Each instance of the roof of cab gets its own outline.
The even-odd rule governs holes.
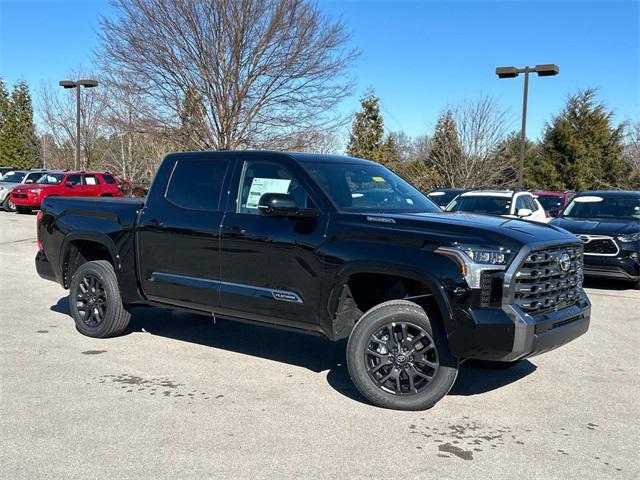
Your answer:
[[[267,154],[271,156],[285,156],[301,163],[319,162],[370,165],[379,165],[375,162],[358,158],[331,154],[323,154],[300,152],[285,152],[262,150],[218,150],[216,151],[205,151],[183,152],[169,153],[167,157],[179,156],[194,159],[202,159],[211,158],[212,153],[216,156],[223,156],[226,154],[238,154],[243,157],[258,157]]]
[[[583,191],[575,196],[598,196],[621,197],[636,197],[640,198],[640,191],[624,190],[603,190],[599,191],[595,190],[593,191]]]

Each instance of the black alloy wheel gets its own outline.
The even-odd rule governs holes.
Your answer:
[[[76,297],[76,304],[79,315],[83,323],[89,327],[96,327],[102,323],[106,315],[107,303],[107,295],[104,287],[100,280],[94,275],[88,274],[83,277],[78,286]]]
[[[413,395],[422,392],[430,383],[438,372],[439,362],[437,349],[431,336],[426,330],[415,324],[407,322],[392,322],[385,325],[370,336],[365,355],[365,360],[368,375],[379,388],[388,393],[396,395]]]

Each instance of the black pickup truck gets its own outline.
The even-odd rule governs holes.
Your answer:
[[[79,332],[94,337],[109,337],[125,332],[133,306],[161,306],[320,334],[334,341],[347,338],[347,365],[354,384],[369,401],[383,407],[412,410],[430,408],[446,394],[455,382],[460,362],[469,359],[509,363],[559,347],[588,331],[591,304],[582,288],[583,247],[579,239],[560,228],[519,220],[461,213],[445,213],[407,182],[377,163],[354,158],[296,153],[222,151],[172,154],[163,160],[146,199],[47,198],[38,217],[37,273],[70,289],[70,310]]]

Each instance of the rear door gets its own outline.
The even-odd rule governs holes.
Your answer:
[[[224,214],[222,206],[226,204],[226,188],[227,178],[233,162],[228,156],[213,152],[204,155],[175,155],[167,158],[161,167],[140,218],[137,232],[140,276],[144,293],[151,300],[210,312],[219,305],[220,258],[220,230]]]
[[[100,180],[98,179],[97,175],[93,174],[84,174],[81,188],[83,196],[100,196],[101,192]]]

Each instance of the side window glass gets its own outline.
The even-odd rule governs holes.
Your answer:
[[[258,215],[258,203],[262,195],[269,193],[284,193],[293,196],[300,208],[315,208],[305,189],[286,167],[274,162],[258,161],[245,161],[240,181],[236,212]]]
[[[100,183],[95,175],[84,175],[84,184],[90,186],[94,185],[98,185]]]
[[[515,213],[517,213],[517,211],[523,208],[528,208],[526,205],[525,200],[525,196],[523,195],[521,195],[517,197],[515,209],[516,209]]]
[[[116,183],[115,179],[111,175],[103,174],[103,178],[107,184],[114,184]]]
[[[179,207],[192,210],[211,211],[220,211],[220,201],[224,179],[229,164],[228,160],[178,160],[175,165],[166,190],[165,197],[168,201]]]
[[[525,204],[527,205],[526,208],[528,208],[534,212],[538,209],[533,197],[528,195],[526,195],[525,198]]]
[[[70,183],[74,185],[79,185],[81,182],[81,176],[79,175],[70,175],[66,178],[65,183],[71,182]]]

